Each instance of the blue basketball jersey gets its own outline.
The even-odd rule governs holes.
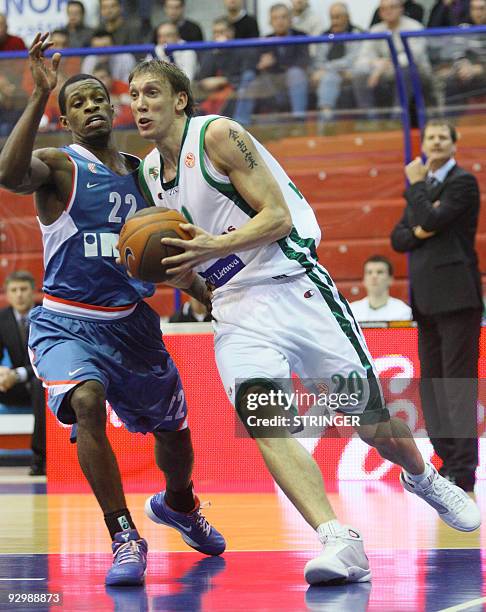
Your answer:
[[[118,254],[116,247],[120,231],[126,220],[136,212],[149,206],[137,186],[137,169],[125,176],[117,175],[97,159],[90,151],[76,144],[61,148],[73,162],[73,181],[72,192],[66,209],[53,224],[46,226],[39,222],[43,236],[45,276],[43,288],[50,308],[60,306],[64,312],[71,307],[73,312],[82,306],[90,312],[98,311],[110,314],[132,308],[141,300],[154,294],[154,285],[130,278],[124,268],[114,262]]]

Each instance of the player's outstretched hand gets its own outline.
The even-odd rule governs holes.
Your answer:
[[[29,55],[30,67],[36,89],[44,93],[49,93],[57,86],[58,70],[61,57],[61,53],[54,53],[50,62],[51,63],[47,63],[44,52],[51,47],[53,43],[48,41],[49,33],[37,33],[29,49]]]
[[[200,228],[189,223],[181,223],[180,227],[193,236],[192,240],[184,240],[173,238],[162,238],[161,242],[166,245],[180,248],[185,251],[178,255],[161,259],[161,264],[167,268],[167,273],[171,275],[179,275],[191,270],[200,264],[211,259],[220,257],[224,255],[221,251],[218,237],[210,234]]]

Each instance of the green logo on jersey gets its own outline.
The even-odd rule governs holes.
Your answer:
[[[159,176],[159,168],[157,167],[152,167],[150,168],[149,168],[148,172],[150,176],[153,180],[157,180]]]

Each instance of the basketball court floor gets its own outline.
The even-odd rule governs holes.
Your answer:
[[[111,561],[109,537],[93,496],[88,494],[46,494],[46,486],[42,479],[0,475],[0,610],[34,610],[171,611],[241,610],[288,611],[313,610],[358,612],[362,610],[449,612],[464,610],[477,611],[486,609],[486,531],[464,534],[447,527],[425,503],[402,491],[398,484],[343,482],[337,492],[330,493],[331,500],[342,520],[359,528],[364,535],[373,573],[373,583],[333,587],[308,587],[303,578],[304,564],[320,550],[315,535],[279,493],[200,493],[201,499],[212,502],[204,515],[227,536],[228,548],[224,555],[217,558],[204,557],[188,548],[174,531],[154,524],[142,514],[146,494],[128,494],[128,503],[138,528],[149,543],[149,558],[146,586],[138,588],[105,588],[104,578]],[[486,517],[486,484],[483,480],[475,493],[482,512]],[[37,601],[22,603],[30,594],[38,594]],[[42,603],[41,594],[51,599],[51,604]]]

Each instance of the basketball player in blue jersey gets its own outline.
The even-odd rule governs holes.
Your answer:
[[[360,330],[345,299],[338,292],[328,272],[317,262],[316,249],[321,233],[311,207],[272,155],[238,124],[227,118],[216,116],[192,117],[193,100],[188,79],[176,66],[155,60],[140,63],[129,76],[132,111],[141,136],[156,143],[155,149],[145,158],[142,173],[143,186],[156,203],[182,211],[191,222],[181,226],[194,236],[190,241],[163,238],[161,242],[182,248],[185,253],[164,259],[162,263],[175,275],[195,270],[213,287],[212,313],[214,318],[216,361],[226,392],[258,446],[274,479],[316,532],[324,546],[321,554],[307,563],[304,575],[309,584],[370,581],[371,573],[359,530],[339,523],[325,493],[320,470],[312,457],[285,427],[253,429],[257,418],[285,417],[278,404],[271,402],[294,371],[300,378],[344,386],[343,391],[360,380],[362,392],[356,402],[340,405],[340,411],[359,418],[359,436],[378,450],[382,457],[402,466],[401,484],[433,506],[448,525],[465,532],[480,527],[479,509],[466,493],[440,476],[432,465],[424,461],[407,426],[399,419],[391,419],[384,403],[374,364]]]
[[[113,562],[105,580],[108,585],[139,585],[144,581],[148,544],[140,536],[128,511],[117,462],[106,434],[106,399],[130,432],[154,433],[156,462],[166,477],[167,490],[150,498],[156,522],[179,529],[186,543],[204,554],[219,555],[225,550],[225,540],[203,517],[192,487],[193,448],[187,423],[185,398],[178,372],[162,341],[158,315],[142,300],[154,292],[153,285],[130,278],[124,269],[116,264],[118,234],[128,216],[148,205],[138,188],[137,173],[140,160],[116,150],[112,136],[113,108],[104,84],[89,75],[78,75],[67,80],[58,94],[62,126],[72,134],[73,145],[59,149],[49,148],[33,151],[34,139],[49,96],[56,85],[60,54],[54,54],[50,66],[44,61],[44,52],[50,45],[46,35],[37,34],[29,51],[34,90],[25,110],[5,144],[0,156],[0,186],[20,194],[35,193],[36,209],[43,237],[45,271],[43,304],[31,314],[29,346],[33,365],[48,391],[48,404],[62,423],[77,425],[77,448],[79,463],[99,503],[112,538]],[[188,274],[182,283],[189,293],[204,300],[205,284]]]

